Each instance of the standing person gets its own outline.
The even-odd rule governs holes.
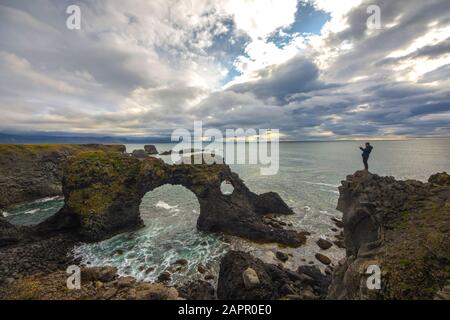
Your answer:
[[[361,150],[363,151],[362,156],[365,169],[367,172],[369,169],[368,162],[371,151],[372,153],[373,147],[368,141],[365,145],[365,148],[360,147]]]

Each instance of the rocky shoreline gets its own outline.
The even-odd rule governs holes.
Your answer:
[[[59,184],[65,196],[65,205],[57,214],[37,226],[29,227],[16,227],[0,216],[0,299],[168,299],[208,300],[213,299],[277,299],[300,300],[336,299],[449,299],[450,259],[449,245],[450,223],[450,176],[444,173],[431,176],[428,183],[413,181],[398,181],[390,177],[382,177],[366,172],[356,172],[341,183],[338,208],[343,214],[343,221],[334,219],[336,240],[318,238],[316,259],[325,267],[325,274],[315,266],[305,265],[295,270],[286,269],[283,264],[290,256],[281,250],[275,253],[278,264],[268,264],[245,252],[230,251],[221,260],[216,287],[210,281],[194,280],[182,286],[169,286],[170,274],[161,274],[156,283],[139,282],[130,277],[120,277],[113,267],[82,267],[82,286],[80,290],[67,290],[67,266],[81,264],[71,256],[71,249],[81,241],[97,241],[143,226],[138,212],[140,200],[145,193],[164,184],[177,184],[185,186],[196,195],[202,208],[197,226],[199,230],[237,236],[260,242],[274,242],[295,248],[305,243],[308,233],[294,230],[284,223],[276,219],[277,215],[294,214],[276,193],[257,195],[252,193],[238,176],[225,165],[170,165],[147,155],[158,151],[148,146],[145,158],[127,155],[121,146],[114,146],[113,150],[92,150],[95,146],[79,147],[72,154],[60,150],[52,152],[64,155],[53,159],[52,183]],[[381,290],[369,290],[367,286],[368,275],[366,271],[369,265],[378,265],[382,271]],[[26,152],[28,160],[18,165],[33,163],[34,168],[27,173],[29,178],[44,163],[48,163],[48,149],[44,157]],[[346,249],[346,257],[335,267],[325,253],[332,245]],[[9,203],[31,197],[24,186],[19,195],[8,195]],[[220,185],[225,181],[232,184],[234,191],[227,195],[221,194]],[[173,272],[190,262],[182,260],[174,262]],[[39,183],[30,183],[31,189],[43,183],[42,174],[37,177]],[[199,273],[210,280],[207,270],[199,267]],[[2,181],[14,181],[15,172]],[[3,161],[3,168],[8,168],[13,162]],[[55,182],[60,174],[62,182]]]

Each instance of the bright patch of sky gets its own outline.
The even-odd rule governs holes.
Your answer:
[[[330,14],[322,10],[318,9],[312,4],[307,2],[299,1],[296,5],[293,23],[286,25],[273,24],[273,29],[268,28],[262,31],[258,31],[254,30],[249,33],[241,34],[241,37],[235,37],[232,30],[237,27],[232,20],[227,21],[228,32],[217,36],[213,44],[210,49],[210,52],[217,53],[222,64],[227,70],[226,76],[221,81],[222,85],[232,84],[234,80],[245,73],[245,67],[253,62],[254,66],[251,71],[264,67],[273,63],[279,63],[289,59],[296,55],[301,48],[304,37],[312,35],[319,35],[323,26],[331,19]],[[252,27],[258,23],[248,24]],[[242,81],[248,80],[245,76]]]

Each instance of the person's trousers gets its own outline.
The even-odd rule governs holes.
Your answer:
[[[365,169],[365,170],[369,170],[368,161],[369,157],[363,157],[363,161]]]

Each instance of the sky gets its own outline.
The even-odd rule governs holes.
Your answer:
[[[0,0],[0,132],[42,132],[103,135],[170,137],[173,130],[183,128],[192,130],[194,121],[202,121],[204,128],[233,129],[279,129],[283,140],[388,139],[450,137],[450,1],[446,0],[298,0],[123,0],[119,1],[59,0]],[[79,5],[81,12],[81,28],[76,30],[67,29],[68,5]],[[370,5],[379,6],[381,21],[378,29],[367,23],[374,13],[367,10]]]

